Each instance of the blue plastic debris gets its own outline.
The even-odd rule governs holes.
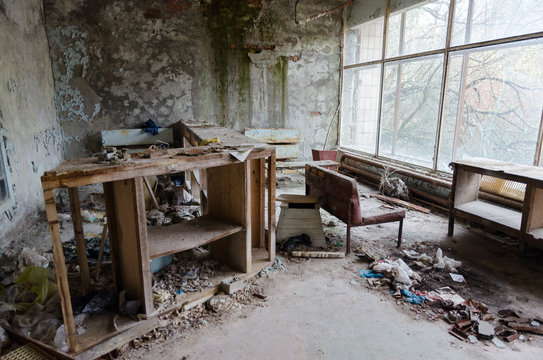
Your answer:
[[[144,132],[147,132],[153,135],[157,135],[159,131],[159,126],[151,119],[148,120],[143,123],[143,124],[142,128]]]
[[[179,295],[183,293],[183,291],[184,290],[180,289],[176,291],[176,294]]]
[[[426,298],[423,296],[414,294],[407,290],[403,289],[401,290],[401,294],[407,297],[406,301],[413,304],[420,304],[424,302],[425,302]]]
[[[374,272],[375,271],[371,270],[360,269],[360,273],[361,277],[366,278],[383,278],[384,276],[382,274]]]

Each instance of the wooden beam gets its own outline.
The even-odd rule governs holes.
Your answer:
[[[276,160],[275,153],[272,153],[268,158],[268,252],[270,261],[275,261],[276,226],[275,221],[275,209],[276,205],[275,202],[276,180]]]
[[[159,209],[159,205],[154,193],[154,192],[148,181],[146,177],[143,177],[143,181],[150,196],[156,209]]]
[[[340,259],[345,258],[345,253],[343,252],[338,252],[318,251],[292,251],[292,256],[295,257],[317,258],[331,258]]]
[[[371,193],[370,196],[389,203],[397,205],[414,210],[427,214],[430,213],[430,210],[426,208],[416,205],[406,201],[376,193]]]
[[[77,337],[72,309],[71,300],[63,250],[58,222],[58,218],[53,190],[44,190],[44,198],[48,223],[51,237],[56,275],[59,295],[61,300],[61,306],[64,322],[66,334],[68,350],[75,353],[78,349],[78,344]]]
[[[105,247],[107,238],[108,230],[108,226],[106,222],[103,227],[100,244],[99,254],[98,256],[95,274],[95,279],[98,280],[100,274],[103,256],[103,254]]]
[[[86,246],[83,229],[79,195],[77,187],[68,189],[70,202],[70,206],[72,218],[76,247],[78,262],[80,271],[81,287],[83,295],[87,295],[90,291],[91,286],[90,279],[87,256],[86,255]]]

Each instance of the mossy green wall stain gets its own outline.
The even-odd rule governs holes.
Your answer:
[[[260,11],[261,7],[260,0],[239,0],[235,1],[221,0],[202,1],[203,11],[208,20],[208,27],[210,31],[212,50],[214,54],[214,69],[217,85],[217,91],[220,103],[220,125],[226,125],[229,82],[229,70],[237,68],[229,63],[229,59],[236,61],[238,70],[238,94],[241,101],[246,101],[250,83],[249,74],[249,60],[246,49],[244,49],[244,39],[246,31],[252,26]]]
[[[281,98],[281,120],[284,125],[286,122],[287,91],[287,81],[288,63],[288,59],[285,55],[278,58],[278,62],[275,66],[275,78],[279,80],[280,84]]]

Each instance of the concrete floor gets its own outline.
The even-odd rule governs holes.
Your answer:
[[[288,269],[274,273],[271,278],[257,280],[268,297],[264,303],[233,310],[210,323],[176,336],[171,340],[154,342],[148,348],[132,349],[123,355],[122,359],[275,359],[543,359],[543,337],[535,336],[533,341],[515,341],[502,350],[489,342],[473,344],[460,341],[446,331],[451,326],[441,319],[431,322],[404,303],[398,304],[388,291],[369,289],[357,272],[368,265],[352,255],[342,260],[320,259],[287,261]],[[446,255],[463,261],[463,270],[469,286],[464,288],[462,296],[485,302],[493,312],[506,307],[522,311],[525,316],[541,316],[543,307],[543,271],[533,260],[523,261],[501,244],[485,236],[483,232],[471,231],[461,224],[457,225],[454,238],[447,237],[447,219],[443,215],[423,214],[408,210],[404,228],[404,249],[420,249],[421,244],[433,252],[439,245]],[[353,246],[362,245],[383,256],[399,256],[394,247],[397,225],[385,224],[380,226],[353,228]],[[279,182],[278,192],[303,193],[303,178],[293,182]],[[345,226],[335,220],[335,226],[325,226],[325,230],[344,237]],[[370,207],[383,205],[375,199],[366,199],[363,204]],[[335,219],[323,211],[323,224]],[[375,190],[361,187],[361,191]]]
[[[265,305],[235,310],[222,319],[220,325],[206,326],[190,333],[186,337],[157,344],[146,350],[130,351],[125,357],[130,359],[189,359],[378,359],[542,359],[543,349],[541,341],[523,343],[518,341],[504,349],[499,349],[492,344],[470,344],[462,342],[448,334],[446,323],[441,320],[433,322],[417,319],[417,314],[397,305],[389,295],[376,293],[367,289],[358,281],[353,285],[349,279],[357,276],[345,276],[358,268],[356,260],[351,258],[343,260],[312,260],[308,262],[290,263],[288,269],[274,275],[271,279],[263,281],[265,293],[269,295]]]

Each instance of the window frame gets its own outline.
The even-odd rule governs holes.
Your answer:
[[[372,156],[408,166],[441,173],[446,173],[438,169],[439,152],[444,114],[444,106],[447,86],[449,59],[450,54],[464,50],[477,49],[481,50],[496,45],[520,43],[522,41],[543,38],[543,31],[538,32],[458,45],[451,46],[456,0],[449,0],[449,9],[446,30],[445,46],[443,48],[386,58],[388,28],[391,11],[391,0],[387,0],[383,23],[382,55],[381,59],[346,65],[341,61],[341,82],[344,78],[343,74],[344,70],[379,65],[381,66],[381,72],[379,88],[379,105],[378,109],[376,142],[374,152],[370,153],[341,144],[341,131],[339,131],[339,148]],[[408,60],[427,57],[434,55],[443,55],[443,65],[436,133],[434,145],[433,164],[431,169],[423,166],[388,158],[379,154],[381,131],[382,106],[386,64]],[[539,132],[534,157],[533,166],[541,166],[543,155],[543,108],[542,111]],[[339,123],[337,128],[341,128],[342,113],[343,109],[340,104]],[[419,4],[401,10],[405,12],[414,7],[426,3],[422,0]],[[345,38],[347,31],[343,31],[342,44],[346,43]],[[343,47],[342,58],[346,55]],[[344,27],[346,22],[344,17],[343,21]],[[342,99],[344,89],[342,84]]]

